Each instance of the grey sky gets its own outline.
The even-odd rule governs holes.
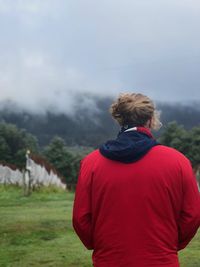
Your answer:
[[[200,99],[200,36],[199,32],[200,20],[200,0],[103,0],[99,1],[85,0],[0,0],[0,28],[1,32],[0,47],[0,100],[11,99],[26,108],[42,110],[50,105],[56,106],[59,111],[67,110],[69,112],[73,105],[73,96],[75,92],[83,92],[88,91],[94,93],[116,95],[120,92],[127,91],[133,91],[145,93],[157,100],[168,101],[183,101]]]

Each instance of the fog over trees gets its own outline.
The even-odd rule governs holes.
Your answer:
[[[10,105],[0,111],[0,162],[4,162],[15,165],[19,168],[24,168],[25,162],[25,155],[27,148],[33,153],[43,157],[56,168],[57,171],[65,178],[67,183],[72,186],[76,183],[78,170],[80,161],[85,155],[108,139],[115,138],[119,130],[119,126],[115,123],[108,111],[113,99],[109,98],[95,98],[94,96],[92,107],[77,104],[73,113],[67,114],[63,114],[47,111],[46,114],[37,114],[26,111],[12,109]],[[161,119],[163,126],[160,131],[154,134],[162,144],[175,148],[187,156],[191,161],[196,172],[199,172],[200,164],[200,110],[198,105],[189,105],[162,103],[157,103],[158,110],[161,110]]]
[[[47,110],[46,114],[33,113],[14,108],[11,106],[5,106],[0,112],[0,122],[12,123],[18,127],[26,130],[36,136],[40,146],[44,147],[51,141],[54,136],[59,136],[65,141],[67,145],[72,146],[80,145],[83,146],[91,146],[95,147],[98,146],[107,139],[114,138],[119,130],[119,126],[113,121],[108,111],[113,99],[109,97],[101,97],[101,98],[93,96],[84,106],[80,98],[70,114],[66,113],[57,113],[54,109],[54,111]],[[161,134],[168,122],[175,121],[179,124],[184,126],[187,129],[191,129],[192,127],[200,125],[200,105],[188,104],[188,105],[179,103],[175,104],[165,103],[157,103],[157,107],[161,112],[161,120],[163,124],[162,130],[155,135],[159,136]]]

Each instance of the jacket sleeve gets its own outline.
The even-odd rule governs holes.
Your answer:
[[[91,193],[92,175],[92,171],[87,164],[85,164],[84,160],[80,163],[80,167],[78,181],[76,189],[75,197],[73,211],[73,227],[80,239],[87,249],[93,249],[92,236],[92,223],[91,202]]]
[[[193,172],[190,162],[187,160],[182,166],[183,189],[183,196],[182,207],[178,226],[179,228],[179,241],[178,250],[184,249],[188,244],[194,236],[198,229],[200,225],[200,196],[198,188],[196,179]]]

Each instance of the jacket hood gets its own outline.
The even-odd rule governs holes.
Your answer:
[[[123,129],[118,135],[117,139],[113,140],[109,140],[99,148],[100,153],[105,157],[112,160],[119,161],[125,163],[130,163],[135,162],[142,158],[153,146],[158,145],[157,141],[154,139],[149,129],[142,127],[136,127],[126,130]]]

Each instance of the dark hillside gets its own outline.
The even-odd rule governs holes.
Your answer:
[[[86,106],[82,105],[77,105],[73,115],[61,114],[55,114],[49,111],[44,115],[33,114],[29,112],[22,111],[12,112],[13,109],[7,108],[0,111],[0,121],[16,124],[19,128],[23,128],[37,137],[41,146],[47,145],[54,136],[57,135],[61,137],[65,140],[67,145],[97,146],[109,138],[113,138],[116,134],[119,128],[109,115],[108,110],[112,100],[111,98],[101,98],[93,97],[95,110],[90,109]],[[198,106],[177,104],[157,103],[158,109],[162,111],[161,120],[165,126],[169,121],[177,121],[178,124],[184,125],[186,129],[189,129],[200,124],[200,109],[196,107]]]

